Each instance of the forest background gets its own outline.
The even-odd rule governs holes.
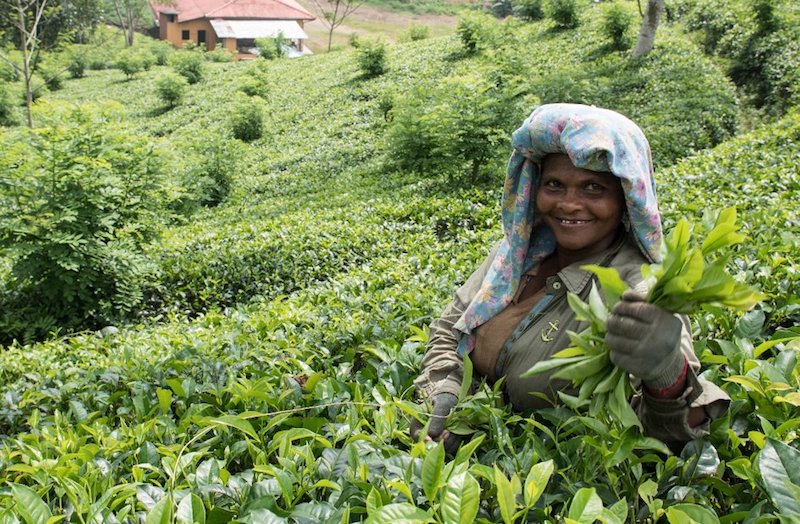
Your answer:
[[[0,522],[597,522],[796,522],[800,513],[800,370],[797,360],[800,127],[800,6],[789,0],[666,0],[653,50],[634,60],[630,53],[642,20],[637,1],[522,0],[481,6],[399,2],[368,7],[365,12],[452,17],[451,31],[418,22],[376,40],[379,27],[339,37],[332,52],[292,60],[281,58],[279,41],[260,41],[264,59],[236,63],[224,51],[177,50],[136,33],[129,47],[124,34],[73,2],[45,4],[39,33],[22,45],[26,25],[11,16],[16,0],[4,0],[0,70],[0,341]],[[407,418],[426,416],[411,390],[432,320],[501,235],[498,205],[510,134],[538,103],[583,102],[616,109],[640,124],[651,141],[666,230],[683,217],[707,226],[719,209],[735,206],[747,241],[733,250],[727,270],[768,297],[746,314],[707,306],[692,315],[695,347],[706,375],[734,399],[727,415],[713,424],[711,435],[675,454],[659,442],[564,404],[526,416],[510,413],[497,388],[481,384],[462,394],[452,430],[471,436],[457,456],[447,456],[441,446],[410,441]],[[36,1],[23,8],[23,20],[36,20]]]

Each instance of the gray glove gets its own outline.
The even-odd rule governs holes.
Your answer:
[[[681,321],[669,312],[657,306],[644,302],[645,298],[643,294],[628,290],[613,308],[607,322],[606,342],[610,349],[610,358],[615,365],[641,379],[651,389],[662,389],[675,384],[683,372],[686,360],[680,349],[680,342],[682,326]]]
[[[450,393],[436,393],[432,398],[433,408],[431,412],[427,436],[434,441],[444,440],[446,450],[452,454],[457,450],[460,439],[455,435],[451,434],[445,430],[445,424],[450,413],[456,405],[458,401],[457,396]],[[409,427],[409,433],[414,440],[418,440],[423,426],[417,419],[412,418]]]

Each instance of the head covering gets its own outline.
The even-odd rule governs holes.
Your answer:
[[[621,179],[630,227],[630,234],[645,257],[654,263],[661,260],[662,229],[655,192],[651,155],[648,141],[639,127],[623,115],[610,110],[578,104],[549,104],[538,107],[512,135],[513,153],[508,164],[502,203],[502,218],[504,237],[479,291],[454,326],[462,335],[458,350],[462,355],[470,352],[474,346],[473,330],[495,316],[511,302],[523,274],[537,265],[556,250],[555,235],[542,220],[536,217],[534,202],[540,176],[542,159],[549,154],[566,153],[574,166],[594,171],[609,172]]]

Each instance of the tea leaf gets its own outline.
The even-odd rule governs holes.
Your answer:
[[[463,524],[472,524],[477,514],[480,498],[480,487],[476,479],[466,472],[463,472],[452,477],[442,491],[441,496],[441,512],[444,523]]]
[[[497,492],[497,503],[500,509],[501,515],[505,524],[509,524],[513,523],[516,506],[515,496],[511,482],[498,467],[494,464],[494,482]]]
[[[27,524],[40,524],[48,521],[53,516],[48,506],[34,490],[27,486],[13,483],[10,486],[12,498],[15,504],[15,508]]]
[[[422,476],[422,484],[423,490],[428,500],[433,501],[439,489],[440,485],[441,477],[445,459],[445,452],[443,443],[439,442],[436,446],[432,447],[427,453],[423,461],[421,476]]]
[[[570,505],[568,516],[571,519],[582,524],[593,524],[603,509],[603,505],[602,501],[594,488],[581,488],[574,496]]]
[[[684,503],[679,503],[667,508],[667,517],[670,524],[719,524],[720,520],[714,512],[707,508],[696,504]]]
[[[533,465],[530,470],[525,481],[523,494],[526,507],[533,507],[544,492],[551,477],[554,471],[554,464],[552,460],[548,460]]]
[[[598,281],[605,296],[605,302],[608,309],[611,309],[619,301],[621,296],[629,289],[629,285],[620,277],[618,271],[610,267],[595,265],[585,265],[580,268],[593,273],[597,276]]]
[[[201,499],[196,495],[192,493],[185,496],[178,505],[177,511],[175,517],[177,524],[205,524],[206,520],[206,516],[205,507]]]
[[[383,524],[391,522],[406,524],[428,524],[436,521],[426,512],[409,503],[396,503],[383,506],[374,514],[369,515],[364,524]]]
[[[781,513],[790,514],[800,514],[800,499],[796,498],[797,490],[800,485],[800,451],[782,442],[768,438],[759,455],[759,471],[763,480],[765,489],[774,505],[778,508]]]

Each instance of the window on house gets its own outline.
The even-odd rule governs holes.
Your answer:
[[[190,40],[190,31],[188,30],[182,30],[181,36],[182,40]]]
[[[198,30],[197,37],[197,42],[200,43],[205,43],[206,41],[206,31],[204,30]]]
[[[174,23],[176,19],[176,15],[172,14],[168,15],[167,14],[167,18],[168,22],[173,23]]]

